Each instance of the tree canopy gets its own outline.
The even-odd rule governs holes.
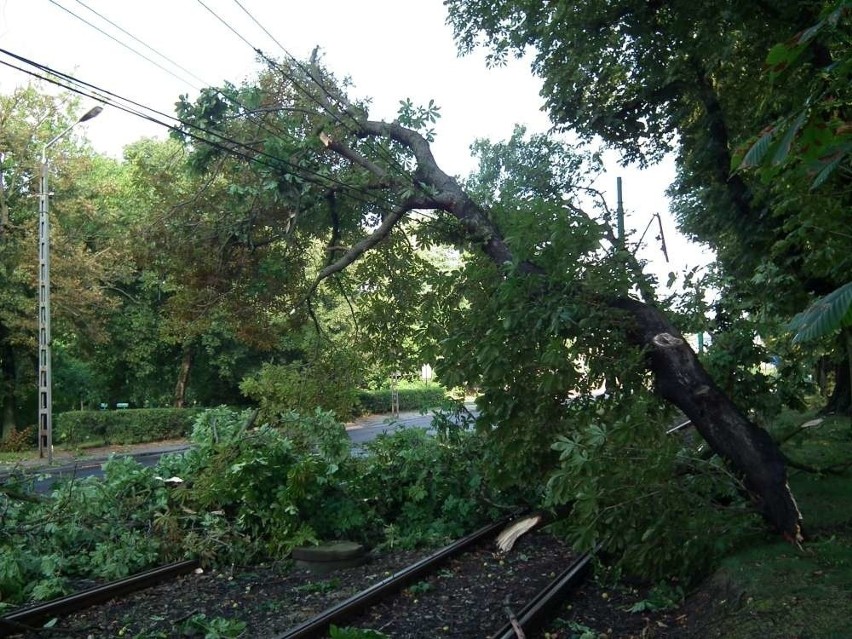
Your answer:
[[[639,265],[619,251],[604,217],[597,217],[574,202],[584,159],[540,137],[521,143],[521,133],[504,145],[479,145],[484,171],[470,182],[470,190],[440,169],[430,151],[431,126],[438,114],[433,104],[421,107],[402,101],[398,119],[392,122],[370,120],[368,105],[350,102],[342,88],[315,60],[310,63],[286,62],[277,64],[255,82],[208,92],[194,104],[183,102],[180,113],[199,167],[208,166],[228,151],[218,140],[240,140],[255,170],[277,184],[276,196],[292,212],[293,242],[311,237],[325,252],[301,281],[292,281],[307,301],[323,281],[334,278],[369,252],[392,251],[410,218],[425,208],[437,216],[423,223],[417,238],[447,243],[472,252],[467,267],[441,292],[436,314],[446,319],[434,342],[451,380],[480,382],[485,392],[484,419],[507,444],[503,450],[524,450],[525,456],[509,466],[517,480],[544,472],[555,463],[549,452],[554,437],[568,425],[567,393],[606,378],[613,394],[625,400],[648,391],[646,370],[655,375],[657,392],[689,415],[712,447],[742,472],[769,520],[792,539],[799,538],[799,514],[786,486],[783,460],[768,435],[749,421],[708,376],[682,336],[661,311]],[[197,142],[196,127],[203,123],[207,144]],[[287,156],[269,154],[269,149],[287,147]],[[254,135],[247,141],[239,133],[250,125]],[[464,365],[457,359],[467,352]]]
[[[751,300],[748,308],[791,317],[816,296],[825,296],[850,280],[850,235],[843,230],[850,222],[849,178],[852,131],[849,126],[850,80],[849,1],[762,3],[747,5],[724,1],[695,4],[684,2],[549,2],[448,0],[449,17],[462,53],[481,45],[489,48],[491,64],[500,64],[507,56],[533,50],[535,71],[544,81],[543,95],[555,126],[577,132],[586,139],[599,138],[622,153],[623,161],[644,164],[659,160],[664,153],[675,153],[678,175],[670,190],[680,231],[712,247],[729,281],[726,294]],[[850,361],[845,346],[838,350],[839,360]],[[847,380],[840,396],[852,393]],[[833,407],[849,410],[848,400]]]

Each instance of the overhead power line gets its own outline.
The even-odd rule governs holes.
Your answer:
[[[288,160],[251,147],[242,142],[169,115],[140,103],[41,64],[0,47],[0,53],[41,71],[44,75],[1,60],[1,64],[91,99],[96,100],[128,113],[187,136],[194,141],[201,142],[226,153],[271,169],[289,168],[308,181],[323,186],[338,186],[361,196],[369,196],[369,200],[361,199],[362,203],[381,204],[372,192],[346,183],[324,174],[294,164]]]
[[[254,117],[252,110],[235,97],[224,92],[220,89],[216,89],[218,95],[226,101],[236,105],[243,110],[244,117],[272,136],[290,140],[295,140],[294,136],[273,122],[270,124],[266,119]],[[126,43],[93,24],[88,20],[54,0],[50,0],[51,3],[85,24],[136,55],[181,81],[187,81]],[[93,9],[81,0],[74,0],[79,4],[106,22],[166,61],[198,80],[203,84],[208,84],[198,76],[173,60],[162,54],[142,40],[101,13]],[[208,6],[199,0],[200,4],[261,57],[269,63],[273,62],[259,49],[251,45],[248,39],[242,36]],[[298,91],[307,97],[339,123],[339,115],[329,110],[325,104],[318,100],[295,80],[291,78]],[[290,57],[298,64],[300,64],[248,11],[244,6],[238,3],[241,9],[248,14],[251,19],[266,32],[273,41]],[[348,186],[350,191],[358,191],[375,199],[375,193],[369,193],[356,187]],[[325,90],[319,82],[307,71],[312,81]],[[398,167],[405,176],[410,178],[403,167]],[[234,140],[229,138],[230,142],[234,144],[241,144]],[[396,159],[390,157],[392,165],[396,163]],[[188,82],[194,88],[201,90],[198,86]],[[171,116],[157,112],[162,116],[171,118]],[[175,119],[184,126],[188,124]],[[200,128],[208,134],[213,132]],[[158,121],[157,123],[169,126]],[[332,178],[327,178],[333,182]]]
[[[332,118],[338,124],[351,134],[358,136],[358,131],[360,124],[347,108],[341,112],[350,120],[348,125],[341,114],[330,109],[328,103],[317,98],[313,93],[303,86],[295,76],[253,43],[219,15],[202,0],[196,0],[202,7],[258,55],[271,69],[283,72],[297,90]],[[312,69],[308,67],[291,53],[284,45],[269,32],[239,0],[234,0],[235,4],[277,45],[288,59],[316,86],[320,89],[329,101],[340,101],[340,96],[333,95],[319,78],[315,77]],[[406,167],[389,150],[377,145],[371,138],[366,141],[366,145],[370,147],[377,156],[382,157],[397,174],[412,182],[416,189],[422,187],[416,183]],[[354,130],[350,125],[354,125]]]
[[[65,7],[54,0],[48,0],[54,5],[102,34],[119,45],[130,51],[134,54],[142,58],[182,82],[186,82],[186,78],[183,78],[161,64],[122,41]],[[81,2],[80,4],[94,13],[97,13]],[[191,82],[190,82],[189,83],[193,88],[200,89]],[[162,55],[155,51],[154,51],[158,55]],[[123,31],[120,27],[116,27]],[[107,22],[111,23],[108,19]]]
[[[101,29],[76,13],[58,3],[54,0],[50,0],[51,3],[68,13],[88,26],[109,38],[141,58],[153,64],[158,68],[165,71],[175,78],[190,85],[200,92],[203,88],[172,72],[129,45]],[[210,84],[186,68],[160,52],[101,13],[96,11],[80,0],[74,0],[79,4],[153,53],[197,80],[203,85],[210,86]],[[256,123],[262,129],[273,135],[280,135],[287,137],[288,133],[278,126],[269,127],[266,122],[252,117],[251,110],[235,98],[217,89],[217,93],[227,101],[233,103],[245,111],[246,118]]]
[[[264,27],[262,23],[258,21],[248,9],[238,0],[234,0],[238,7],[262,30],[288,57],[295,59],[281,43]]]
[[[188,69],[149,45],[145,42],[110,19],[86,4],[81,0],[74,0],[79,4],[95,15],[132,39],[170,64],[179,69],[205,86],[210,86],[210,84]],[[87,22],[90,26],[95,27]]]
[[[173,131],[180,132],[197,141],[201,141],[227,153],[270,168],[277,168],[273,165],[233,147],[229,147],[198,135],[184,131],[177,126],[164,121],[125,104],[120,103],[116,99],[126,100],[129,104],[135,104],[134,102],[108,92],[99,93],[94,90],[88,90],[57,78],[57,73],[46,67],[43,69],[44,75],[0,59],[0,64],[21,72],[87,98],[95,100]],[[0,52],[15,58],[20,57],[0,47]],[[167,115],[160,114],[179,123],[177,119]],[[152,113],[161,113],[153,109],[150,109]],[[222,138],[236,144],[240,144],[235,141]],[[148,110],[150,107],[141,107]]]

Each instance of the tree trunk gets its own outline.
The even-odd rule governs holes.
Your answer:
[[[790,541],[801,541],[801,515],[788,486],[784,458],[777,445],[767,432],[750,421],[712,380],[680,333],[659,310],[637,300],[622,297],[612,305],[629,312],[636,322],[636,331],[630,336],[637,344],[646,348],[648,367],[655,376],[657,392],[684,412],[714,451],[730,462],[734,469],[743,475],[746,487],[753,497],[764,517]]]
[[[17,428],[15,413],[16,403],[16,383],[17,379],[14,350],[7,340],[7,330],[0,325],[0,402],[3,406],[2,423],[0,427],[0,438],[7,439],[11,432]]]
[[[791,542],[801,541],[801,516],[786,480],[786,467],[780,450],[769,434],[752,423],[711,379],[679,332],[657,308],[635,298],[598,299],[613,308],[628,312],[633,317],[634,326],[631,337],[635,344],[646,350],[648,368],[654,374],[658,393],[683,411],[692,421],[713,450],[728,461],[736,472],[744,478],[745,484],[766,520]],[[458,182],[438,167],[428,142],[422,135],[399,124],[361,120],[359,124],[363,136],[388,137],[408,148],[416,158],[415,182],[428,187],[430,191],[423,201],[402,203],[399,210],[406,210],[407,206],[442,210],[454,216],[465,230],[469,240],[478,244],[483,252],[500,268],[515,262],[512,252],[486,210],[470,198]],[[321,273],[320,278],[333,274],[351,263],[366,250],[370,241],[378,242],[383,229],[378,229],[367,239],[355,245],[340,259]],[[381,178],[386,177],[350,149],[328,138],[326,146],[339,155],[361,165]],[[545,270],[529,261],[515,265],[515,273],[547,277]],[[743,191],[740,203],[747,204],[748,193]]]
[[[822,413],[827,414],[852,415],[852,329],[845,328],[841,332],[838,351],[842,354],[841,360],[835,367],[834,378],[835,384],[831,395]]]
[[[186,401],[186,395],[193,359],[193,354],[191,346],[186,345],[183,350],[182,358],[179,370],[177,382],[175,387],[173,407],[177,408],[184,408]]]

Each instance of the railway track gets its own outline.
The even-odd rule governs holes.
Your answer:
[[[406,589],[423,585],[439,571],[449,574],[453,563],[463,561],[466,554],[481,558],[495,556],[494,538],[510,523],[508,518],[485,527],[398,571],[346,600],[335,605],[281,634],[274,635],[274,639],[302,639],[327,636],[330,625],[358,625],[359,616],[369,626],[373,620],[367,617],[374,608],[383,606],[395,597],[412,598]],[[38,629],[45,621],[78,612],[85,608],[153,586],[193,571],[198,562],[188,561],[165,566],[118,581],[35,606],[24,608],[0,618],[0,637]],[[507,601],[489,612],[488,632],[476,635],[448,634],[444,636],[487,636],[493,639],[518,639],[518,630],[529,633],[541,626],[564,599],[568,590],[580,582],[589,568],[589,555],[583,555],[526,601]],[[524,574],[520,572],[516,576],[523,579]]]
[[[499,532],[505,528],[512,519],[508,518],[485,527],[402,570],[388,577],[380,582],[281,634],[275,635],[273,639],[313,639],[327,636],[330,625],[340,625],[363,618],[376,604],[397,596],[407,587],[436,572],[451,559],[467,552],[472,548],[488,544],[493,553],[493,542]],[[489,639],[516,639],[542,627],[563,601],[569,591],[583,580],[590,569],[591,555],[587,553],[578,557],[564,570],[515,611],[508,604],[494,616],[493,623],[494,633],[488,635]],[[376,624],[373,619],[366,624],[373,628]]]
[[[196,560],[188,560],[158,567],[135,575],[40,604],[23,608],[0,618],[0,637],[37,629],[37,624],[89,607],[144,589],[195,570],[199,565]]]

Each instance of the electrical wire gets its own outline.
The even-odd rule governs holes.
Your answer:
[[[180,77],[132,47],[109,34],[92,23],[54,0],[50,0],[51,3],[120,45],[179,80],[187,82],[185,78]],[[296,141],[294,137],[279,126],[274,125],[274,130],[269,128],[266,122],[252,117],[251,109],[232,96],[217,89],[217,93],[228,101],[243,109],[246,119],[274,137],[279,136],[292,141]],[[203,84],[208,84],[192,72],[157,51],[152,47],[102,14],[93,9],[80,0],[74,0],[79,4],[102,19],[146,48],[198,80]],[[212,14],[230,30],[266,60],[269,59],[259,50],[252,46],[250,42],[229,25],[208,6],[199,0],[200,4]],[[375,199],[375,194],[358,189],[360,193]],[[323,104],[317,101],[317,104],[333,117],[336,115],[327,110]],[[338,182],[339,186],[345,186],[351,190],[356,187]],[[310,92],[302,89],[302,94],[311,97]],[[249,12],[249,15],[256,24],[260,24]],[[228,139],[233,144],[240,144],[236,140]],[[188,82],[194,88],[201,90],[198,86]],[[278,41],[273,38],[277,45],[281,46]],[[298,84],[294,81],[294,85],[299,89]],[[239,6],[248,13],[244,6]],[[184,127],[188,123],[181,122]],[[214,132],[204,130],[209,134]],[[159,113],[166,117],[172,117]]]
[[[85,97],[99,101],[183,135],[193,140],[207,144],[220,151],[277,171],[283,166],[292,169],[308,181],[325,187],[334,186],[346,189],[352,194],[359,195],[360,202],[375,205],[381,204],[373,192],[346,183],[324,174],[296,165],[285,159],[253,148],[237,140],[182,120],[92,84],[28,59],[0,47],[0,52],[38,70],[48,75],[42,75],[1,60],[0,64],[7,66]],[[150,114],[155,114],[167,120],[162,120]],[[267,158],[273,162],[261,160],[260,157]],[[213,136],[216,140],[203,136]],[[313,177],[309,179],[306,174]],[[49,76],[55,76],[58,80]]]
[[[177,126],[161,120],[153,116],[118,102],[113,98],[95,92],[91,90],[87,90],[64,83],[59,79],[52,77],[54,71],[44,71],[52,75],[43,75],[0,59],[0,64],[21,72],[43,81],[53,84],[83,97],[95,100],[173,131],[182,133],[192,139],[203,142],[227,153],[268,168],[276,169],[276,166],[232,147],[226,146],[192,133],[184,131]],[[1,48],[0,53],[4,53],[13,57],[18,57]],[[152,109],[154,113],[158,112]],[[165,116],[172,119],[171,116]]]
[[[249,40],[229,24],[202,0],[197,0],[198,3],[254,51],[270,68],[284,73],[287,78],[293,83],[294,87],[332,118],[349,133],[357,136],[360,124],[354,116],[346,109],[341,110],[355,126],[354,130],[347,125],[341,116],[330,109],[328,104],[318,99],[291,74],[287,74],[285,70],[281,65],[264,53],[262,49],[253,45]],[[332,94],[322,81],[314,76],[311,69],[294,56],[285,46],[269,32],[239,0],[234,0],[235,4],[279,47],[286,57],[320,89],[329,101],[336,101],[340,98]],[[377,155],[381,157],[401,176],[412,183],[415,187],[420,188],[406,167],[388,150],[376,145],[372,139],[368,139],[366,143]]]
[[[203,85],[211,86],[195,74],[173,60],[155,50],[155,49],[131,33],[102,14],[92,9],[81,0],[74,0],[79,4],[102,19],[146,48],[199,81]],[[59,4],[54,0],[49,0],[53,4],[62,9],[88,26],[105,35],[114,41],[145,60],[154,64],[159,68],[165,70],[177,79],[185,82],[197,90],[202,91],[201,87],[180,77],[166,69],[135,49],[107,33],[81,16]],[[217,89],[217,94],[226,100],[244,110],[246,118],[256,124],[262,129],[273,136],[280,135],[287,137],[288,133],[278,126],[274,126],[274,130],[267,127],[265,122],[251,117],[251,110],[244,104],[232,96],[222,91]]]
[[[125,43],[116,38],[112,35],[76,14],[69,9],[63,6],[54,0],[49,0],[50,3],[66,12],[77,19],[83,22],[126,49],[139,56],[180,81],[186,82],[186,79],[179,76],[169,69],[142,53]],[[189,83],[193,88],[200,89],[191,82]]]
[[[262,55],[262,51],[256,47],[233,27],[213,10],[202,0],[197,0],[198,3],[205,9],[223,25],[247,45],[254,51],[260,55]]]
[[[271,40],[289,57],[295,59],[279,41],[249,12],[239,0],[233,0],[238,6]]]
[[[158,51],[119,25],[85,3],[81,0],[74,0],[80,5],[130,38],[172,65],[196,80],[202,85],[206,86],[210,86],[210,84],[188,69],[162,53]],[[95,27],[84,20],[89,26]],[[192,88],[200,89],[196,85]],[[50,1],[55,4],[54,0]]]

